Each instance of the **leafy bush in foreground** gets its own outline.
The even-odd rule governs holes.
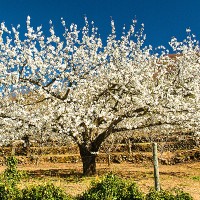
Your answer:
[[[180,190],[171,190],[173,191],[163,190],[159,191],[151,190],[146,196],[139,190],[137,185],[133,182],[129,182],[122,179],[117,176],[110,173],[98,181],[93,182],[90,189],[75,199],[77,199],[82,200],[193,200],[193,198],[187,193]],[[73,198],[65,193],[61,188],[57,187],[52,184],[33,186],[21,190],[16,186],[20,180],[23,174],[17,170],[17,161],[15,157],[8,157],[6,161],[7,168],[4,172],[0,177],[0,200],[72,200],[76,198]]]
[[[45,184],[47,185],[32,186],[34,187],[27,188],[22,190],[22,200],[72,200],[72,197],[69,196],[65,194],[63,190],[61,188],[57,187],[52,184]]]
[[[17,159],[13,156],[11,156],[6,159],[6,163],[7,167],[3,173],[0,177],[0,200],[71,200],[72,198],[64,193],[64,192],[61,188],[57,187],[52,184],[41,185],[29,187],[22,190],[18,189],[17,185],[21,179],[23,175],[23,173],[17,170]]]
[[[20,198],[21,198],[21,191],[17,188],[17,184],[20,180],[21,176],[22,178],[22,173],[17,170],[17,159],[13,156],[11,156],[6,159],[6,165],[7,167],[3,173],[0,177],[0,199],[3,200],[16,200]]]
[[[144,199],[144,195],[140,192],[136,184],[134,183],[129,183],[120,178],[115,175],[111,174],[109,174],[104,177],[103,178],[102,180],[98,181],[92,183],[92,187],[87,191],[80,197],[78,198],[81,200],[131,200],[129,199],[136,200],[142,200]]]
[[[3,183],[13,186],[16,186],[19,182],[23,175],[23,173],[18,170],[17,171],[17,166],[18,162],[16,158],[14,156],[11,156],[7,157],[6,161],[6,165],[7,167],[1,176],[1,178],[0,178]]]
[[[93,182],[90,189],[83,194],[83,195],[78,198],[80,200],[193,200],[193,198],[188,193],[184,192],[181,190],[173,189],[175,190],[162,190],[158,192],[153,189],[149,191],[149,192],[146,196],[139,190],[137,185],[133,182],[129,182],[122,179],[117,176],[112,174],[107,174],[109,175],[104,176],[101,180]]]
[[[146,200],[193,200],[193,199],[190,194],[187,193],[182,191],[183,190],[176,190],[172,191],[164,190],[159,191],[151,190],[146,196]]]
[[[0,183],[0,199],[3,200],[17,200],[21,198],[21,191],[17,188],[14,186],[14,187],[11,185],[4,183]]]

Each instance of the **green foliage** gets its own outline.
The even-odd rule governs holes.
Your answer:
[[[192,180],[199,181],[200,181],[200,176],[196,176],[192,177]]]
[[[193,200],[193,199],[188,193],[184,192],[181,190],[174,190],[170,191],[166,190],[157,191],[153,190],[149,190],[151,191],[146,195],[146,200]]]
[[[1,177],[2,181],[3,182],[9,185],[14,186],[19,182],[22,177],[22,173],[21,172],[17,170],[17,163],[18,165],[17,159],[13,156],[11,156],[6,159],[6,164],[7,168],[6,169]]]
[[[157,191],[153,189],[146,195],[146,200],[162,200],[160,199],[165,200],[174,200],[174,195],[169,192],[165,190]]]
[[[126,198],[123,199],[130,200],[139,200],[144,199],[144,196],[140,190],[139,190],[137,185],[135,184],[137,183],[132,182],[134,183],[132,183],[127,187],[126,194]]]
[[[35,186],[21,190],[18,189],[17,186],[23,175],[24,174],[17,170],[17,159],[13,156],[6,158],[6,163],[7,167],[0,179],[1,183],[0,184],[0,200],[71,200],[72,198],[64,193],[64,191],[57,187],[56,187],[52,184],[43,185]]]
[[[190,194],[178,189],[179,190],[175,190],[175,196],[176,200],[193,200],[192,196]]]
[[[22,195],[20,190],[16,187],[6,183],[0,183],[0,199],[3,200],[17,200],[21,199],[21,195]]]
[[[111,173],[98,180],[91,183],[91,188],[87,191],[81,196],[77,197],[77,199],[82,200],[144,200],[194,200],[189,194],[178,189],[170,190],[172,191],[164,190],[159,191],[152,190],[145,196],[138,188],[137,183],[126,181],[115,175]],[[12,156],[7,158],[6,162],[7,168],[1,176],[0,179],[0,200],[70,200],[75,199],[65,193],[62,189],[51,184],[42,185],[34,186],[20,190],[16,187],[18,183],[22,177],[22,173],[17,170],[17,159]]]
[[[136,200],[140,200],[144,199],[144,197],[142,193],[139,190],[136,184],[134,183],[129,183],[126,181],[112,174],[109,174],[105,176],[99,181],[93,182],[90,189],[84,193],[81,197],[78,198],[81,200],[125,200],[131,200],[129,199]]]
[[[0,187],[0,199],[3,200],[18,200],[20,197],[21,199],[21,191],[17,188],[17,184],[20,180],[22,176],[21,171],[20,173],[17,169],[17,159],[13,156],[11,156],[6,159],[6,165],[7,167],[3,173],[0,177],[0,182],[1,180]]]
[[[28,188],[23,189],[22,192],[22,199],[20,200],[72,200],[72,197],[69,196],[65,194],[63,190],[58,187],[57,187],[52,184],[47,184],[45,185],[41,185]]]

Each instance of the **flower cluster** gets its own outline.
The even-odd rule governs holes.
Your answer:
[[[20,40],[19,26],[9,31],[3,22],[1,25],[0,32],[0,111],[1,128],[0,133],[12,137],[19,137],[28,132],[34,135],[42,134],[69,135],[78,145],[84,145],[92,152],[97,152],[103,142],[110,134],[123,131],[163,127],[162,131],[167,131],[167,128],[172,126],[199,128],[199,91],[200,83],[199,74],[200,60],[198,43],[193,35],[189,35],[183,42],[178,42],[176,38],[171,39],[170,44],[176,55],[167,55],[163,50],[162,55],[154,54],[151,46],[143,46],[145,41],[144,24],[137,33],[135,27],[135,19],[128,30],[124,27],[121,38],[117,39],[114,22],[111,20],[111,33],[107,38],[107,42],[104,47],[97,28],[85,18],[85,25],[80,31],[75,23],[68,28],[63,18],[62,23],[64,30],[63,38],[56,35],[52,22],[50,20],[50,37],[45,37],[41,26],[34,29],[31,25],[29,16],[27,22],[27,32],[24,40]],[[96,149],[93,149],[94,143]]]

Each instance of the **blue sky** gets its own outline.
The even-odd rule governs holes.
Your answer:
[[[28,15],[31,15],[31,22],[34,27],[42,24],[45,30],[49,28],[49,24],[48,23],[50,19],[53,21],[55,29],[60,32],[62,27],[60,22],[60,18],[63,17],[68,25],[75,22],[80,28],[84,23],[83,16],[86,15],[90,21],[94,21],[96,26],[99,28],[99,32],[105,41],[106,36],[110,33],[110,15],[114,19],[117,31],[120,35],[124,24],[130,25],[132,19],[136,16],[138,24],[145,23],[145,32],[147,35],[147,44],[152,44],[154,48],[159,45],[167,45],[172,36],[176,36],[180,41],[186,37],[186,28],[190,27],[192,31],[197,37],[198,41],[200,34],[200,0],[124,0],[0,0],[0,22],[4,21],[8,27],[12,24],[15,26],[21,24],[22,33]]]

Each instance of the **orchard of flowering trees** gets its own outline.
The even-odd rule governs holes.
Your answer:
[[[0,34],[0,138],[5,141],[14,138],[19,138],[26,134],[49,133],[53,135],[67,135],[78,145],[83,164],[83,171],[84,175],[95,174],[96,170],[96,164],[95,160],[103,143],[111,134],[115,136],[123,131],[152,129],[166,131],[172,127],[199,129],[199,125],[200,69],[199,47],[195,37],[189,30],[186,39],[180,43],[175,37],[169,43],[173,50],[175,56],[169,55],[169,51],[162,47],[159,54],[154,53],[151,46],[144,46],[145,38],[144,25],[137,31],[135,20],[128,30],[124,27],[120,39],[116,34],[114,23],[111,19],[111,31],[104,46],[93,22],[89,23],[86,17],[84,26],[80,30],[75,23],[66,28],[65,20],[61,20],[64,32],[62,38],[56,35],[52,22],[50,21],[50,35],[45,37],[41,26],[34,29],[30,23],[30,17],[27,17],[27,31],[23,40],[18,27],[8,30],[4,23],[1,23]]]

